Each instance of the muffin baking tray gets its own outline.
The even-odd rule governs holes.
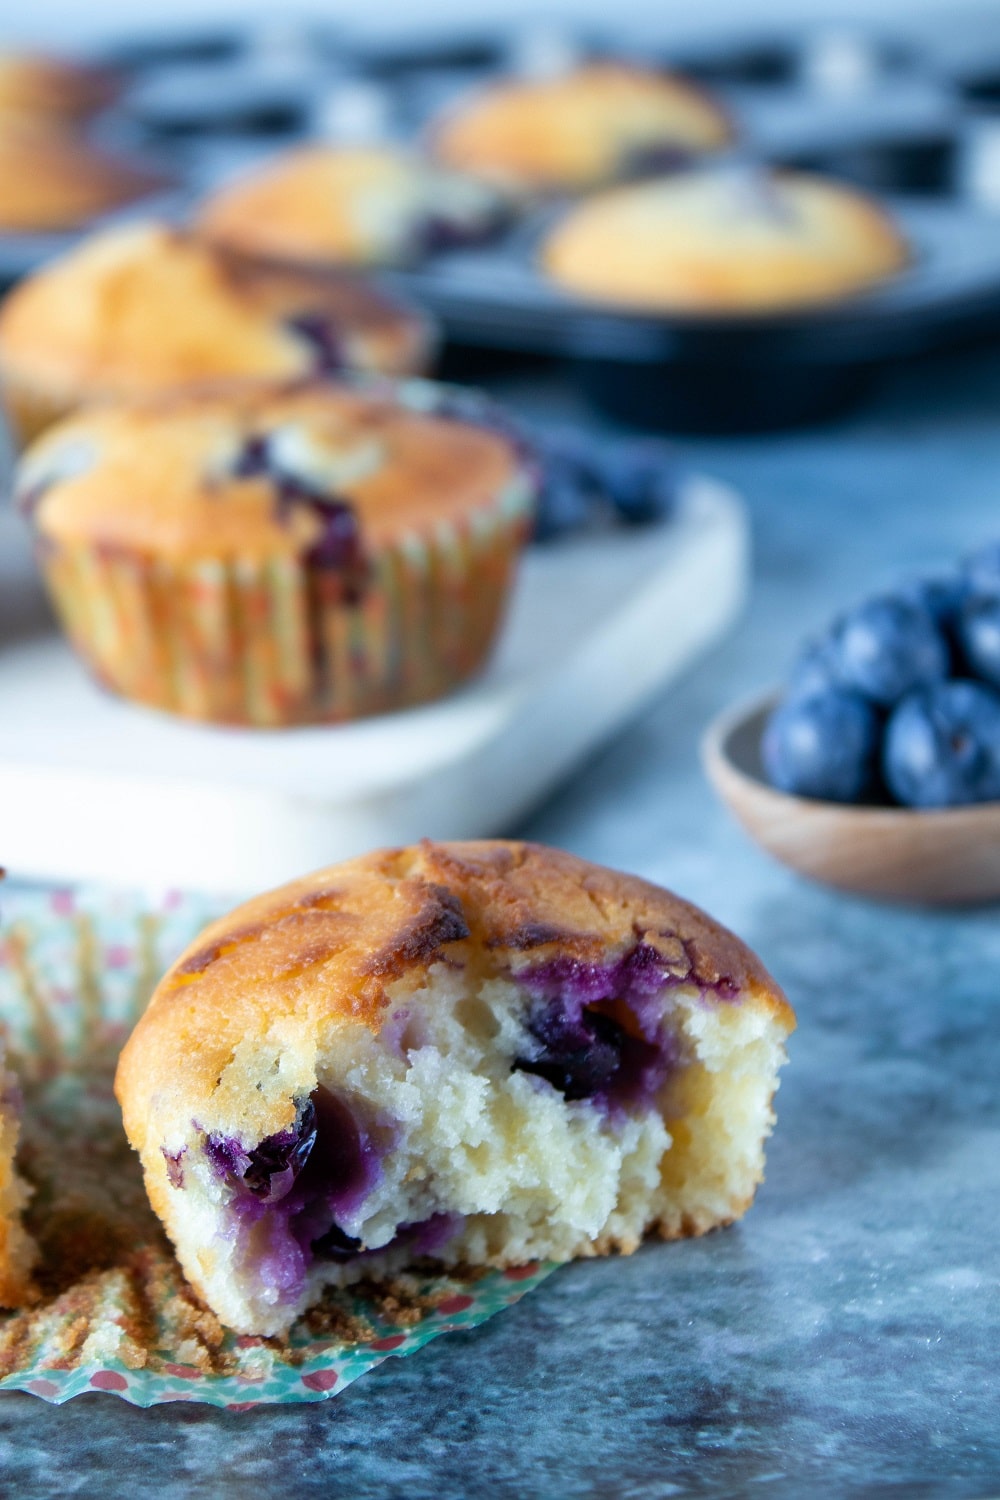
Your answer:
[[[673,48],[649,37],[613,38],[538,25],[511,31],[374,40],[284,21],[245,31],[213,27],[110,45],[99,60],[118,65],[131,81],[123,102],[98,127],[110,145],[151,148],[171,162],[191,199],[261,158],[310,134],[364,135],[373,131],[411,141],[446,101],[512,67],[539,72],[591,54],[678,65],[713,88],[739,128],[742,156],[838,174],[888,196],[915,251],[910,269],[878,289],[829,309],[771,317],[657,317],[590,307],[552,288],[536,268],[537,242],[557,208],[551,204],[524,217],[494,242],[472,250],[441,252],[392,279],[439,316],[453,347],[558,358],[600,406],[619,418],[649,427],[717,431],[773,427],[821,417],[852,397],[887,363],[965,341],[1000,336],[1000,213],[1000,71],[1000,20],[992,37],[985,22],[965,34],[957,21],[901,40],[866,29],[806,28]],[[14,276],[66,243],[48,237],[0,238],[0,276]],[[184,213],[183,198],[136,208]]]
[[[454,253],[420,269],[393,275],[397,288],[436,313],[455,341],[564,357],[597,403],[615,417],[644,427],[708,431],[778,426],[819,417],[855,394],[882,363],[927,353],[963,339],[1000,333],[1000,218],[961,213],[951,204],[917,199],[890,201],[912,249],[913,264],[878,289],[829,309],[783,316],[718,319],[694,316],[665,319],[596,309],[586,311],[547,286],[533,264],[538,228],[523,225],[524,240],[513,255],[509,246]]]
[[[722,634],[742,609],[748,571],[748,536],[742,505],[730,490],[705,478],[681,480],[673,517],[652,527],[589,532],[528,552],[496,658],[484,676],[461,692],[423,708],[347,725],[279,731],[221,729],[177,720],[110,698],[87,680],[64,641],[45,626],[23,529],[12,512],[0,513],[0,580],[17,603],[0,618],[0,800],[4,808],[4,860],[15,875],[163,885],[238,894],[375,846],[420,838],[485,836],[505,831],[581,760]]]

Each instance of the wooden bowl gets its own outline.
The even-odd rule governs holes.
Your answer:
[[[1000,802],[922,811],[890,807],[862,807],[812,800],[784,793],[766,783],[759,752],[764,724],[779,695],[772,693],[721,715],[707,730],[702,745],[703,765],[715,789],[748,833],[774,857],[811,879],[852,892],[888,900],[945,906],[1000,900]]]

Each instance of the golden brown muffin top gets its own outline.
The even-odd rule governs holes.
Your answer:
[[[0,366],[7,364],[20,376],[59,393],[143,395],[191,382],[231,376],[278,378],[306,373],[337,363],[401,374],[420,367],[430,339],[426,323],[361,281],[273,267],[229,255],[190,234],[154,221],[98,233],[19,284],[0,307]]]
[[[48,125],[29,115],[0,113],[0,232],[54,232],[77,228],[114,209],[145,196],[164,185],[164,177],[146,167],[107,153],[93,144]]]
[[[16,52],[0,49],[0,112],[23,112],[67,120],[81,120],[111,102],[119,92],[119,81],[108,70],[46,55]]]
[[[733,139],[730,123],[718,105],[700,88],[672,75],[615,62],[589,63],[555,78],[501,81],[448,108],[431,132],[434,154],[456,168],[539,189],[581,188],[611,179],[653,147],[675,147],[680,151],[701,152],[719,148]]]
[[[488,427],[422,410],[440,389],[418,381],[396,387],[369,388],[314,378],[284,385],[241,385],[189,391],[149,402],[93,408],[51,428],[24,454],[14,483],[18,499],[44,538],[181,561],[299,558],[324,541],[345,506],[344,522],[358,527],[362,547],[376,549],[441,523],[464,524],[483,508],[500,503],[509,487],[526,483],[514,442]]]
[[[526,974],[547,964],[609,965],[638,949],[651,950],[668,982],[701,988],[708,1003],[758,1004],[791,1031],[795,1017],[783,994],[748,947],[702,911],[653,884],[541,845],[501,841],[438,844],[426,841],[415,847],[383,850],[324,869],[250,901],[207,928],[164,976],[122,1054],[115,1085],[129,1138],[139,1151],[145,1144],[149,1100],[184,1099],[189,1110],[210,1102],[221,1074],[241,1048],[248,1054],[267,1035],[296,1054],[291,1066],[315,1067],[316,1051],[328,1027],[357,1021],[378,1032],[388,985],[405,978],[418,980],[436,962],[453,960],[489,976]],[[227,1101],[253,1113],[253,1101]],[[274,1122],[261,1117],[259,1128],[272,1129]]]
[[[317,144],[294,149],[215,193],[204,203],[198,221],[198,229],[217,242],[245,252],[293,261],[363,264],[394,264],[409,261],[433,246],[433,235],[439,232],[456,243],[481,237],[501,213],[502,203],[493,188],[405,151],[386,146],[342,146]]]
[[[909,259],[906,243],[887,214],[868,196],[825,178],[740,165],[701,169],[601,194],[575,208],[552,230],[542,249],[542,262],[549,275],[567,289],[589,299],[656,310],[702,312],[780,309],[845,296],[898,271]]]

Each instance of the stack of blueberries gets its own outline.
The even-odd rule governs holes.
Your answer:
[[[648,525],[667,519],[675,507],[678,479],[670,447],[655,439],[608,440],[573,430],[547,428],[529,429],[521,423],[522,436],[540,464],[541,480],[533,540],[544,543],[610,520],[629,526]]]
[[[798,661],[783,699],[767,721],[762,743],[763,766],[770,783],[785,792],[839,803],[894,804],[917,808],[934,808],[1000,800],[1000,542],[971,555],[953,574],[915,579],[838,617],[822,637],[808,644]]]

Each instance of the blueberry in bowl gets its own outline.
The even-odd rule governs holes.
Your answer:
[[[867,601],[843,616],[833,628],[829,644],[834,676],[844,688],[852,689],[877,707],[889,708],[910,690],[946,678],[949,665],[948,642],[929,609],[915,601],[890,595]]]
[[[863,799],[875,787],[878,771],[879,720],[875,708],[858,693],[835,687],[803,697],[792,697],[780,704],[768,721],[762,744],[763,762],[771,783],[783,791],[840,803],[853,803]]]
[[[897,706],[886,725],[883,753],[885,784],[896,801],[905,806],[920,808],[959,806],[1000,800],[1000,696],[981,683],[959,679],[934,685],[907,695]]]
[[[969,593],[957,618],[957,634],[961,650],[970,671],[976,678],[1000,689],[1000,582],[997,593]]]
[[[861,894],[938,905],[1000,900],[1000,545],[984,548],[948,574],[905,580],[896,588],[845,610],[803,647],[782,690],[718,718],[706,735],[702,754],[709,777],[738,820],[766,850],[810,878]]]

